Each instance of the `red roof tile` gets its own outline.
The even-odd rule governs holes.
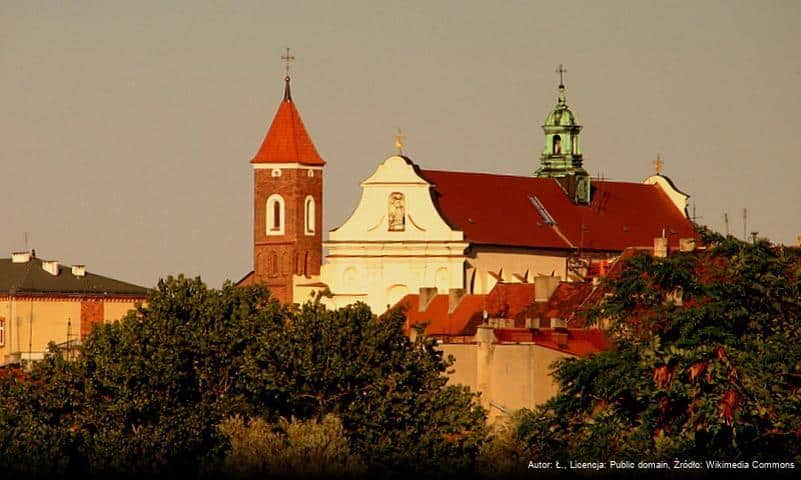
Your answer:
[[[590,282],[577,282],[573,283],[561,282],[547,302],[536,303],[532,302],[520,313],[520,317],[540,318],[540,327],[546,328],[551,326],[550,318],[559,318],[567,321],[568,328],[584,328],[584,318],[579,314],[586,304],[592,303],[594,290]],[[518,321],[515,326],[523,326]]]
[[[678,247],[679,238],[698,237],[684,212],[679,211],[658,185],[596,180],[592,182],[592,202],[588,205],[574,204],[554,179],[475,173],[421,170],[420,174],[434,185],[434,197],[441,214],[453,227],[463,231],[468,242],[478,244],[567,249],[574,248],[601,251],[620,251],[630,246],[653,246],[653,237],[662,236],[663,228],[668,235],[671,247]],[[531,198],[538,200],[555,223],[551,226],[538,211]]]
[[[561,344],[555,340],[554,333],[559,333],[549,329],[495,329],[494,333],[499,342],[530,342],[540,346],[578,356],[583,357],[609,349],[611,345],[606,333],[602,330],[596,328],[586,329],[580,328],[572,329],[567,330],[568,338],[566,344]]]
[[[484,308],[487,310],[490,317],[499,318],[508,318],[518,320],[523,314],[525,309],[535,301],[535,285],[532,283],[523,283],[519,284],[511,283],[497,283],[489,293],[486,298]]]
[[[271,125],[261,146],[251,162],[255,164],[264,163],[297,163],[314,166],[322,166],[326,164],[318,153],[291,98],[285,98],[279,106]]]
[[[483,305],[486,295],[465,295],[452,313],[448,315],[448,295],[436,295],[430,302],[426,310],[422,312],[419,311],[419,294],[409,294],[399,301],[399,305],[403,305],[406,309],[407,324],[411,327],[418,324],[427,323],[425,334],[433,336],[471,335],[475,333],[475,327],[482,322]]]

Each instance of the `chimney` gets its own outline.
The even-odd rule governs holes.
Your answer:
[[[535,278],[535,302],[547,302],[553,294],[560,283],[560,278],[555,276],[550,276],[540,275]]]
[[[430,303],[434,298],[437,295],[438,291],[436,287],[420,287],[419,290],[419,294],[418,311],[422,312],[426,311]]]
[[[654,240],[654,249],[653,256],[659,258],[666,258],[668,255],[668,238],[664,237],[655,237]]]
[[[540,327],[540,320],[539,316],[534,318],[526,318],[525,320],[526,324],[526,328],[531,329],[539,329]]]
[[[695,242],[696,242],[694,238],[679,238],[679,248],[681,252],[693,252],[695,249]]]
[[[59,264],[57,260],[42,260],[42,268],[53,276],[57,276],[59,273]]]
[[[568,331],[554,331],[552,335],[553,340],[556,345],[560,348],[566,348],[568,345]]]
[[[72,274],[77,277],[85,277],[86,273],[86,270],[85,265],[76,265],[72,266]]]
[[[12,263],[27,263],[31,258],[31,253],[26,251],[27,252],[13,252],[12,255]]]
[[[448,314],[453,313],[459,304],[461,300],[465,294],[465,288],[453,288],[449,289],[448,298]]]

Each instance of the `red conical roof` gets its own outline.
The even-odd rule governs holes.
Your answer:
[[[322,166],[326,164],[319,155],[311,139],[291,98],[289,87],[289,79],[287,78],[284,98],[279,107],[263,142],[257,153],[250,162],[254,164],[269,163],[296,163],[313,166]]]

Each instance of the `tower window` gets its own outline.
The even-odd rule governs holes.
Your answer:
[[[315,202],[313,196],[307,196],[305,200],[305,235],[313,235],[315,232]]]
[[[279,194],[274,194],[267,198],[266,207],[266,235],[283,235],[285,230],[285,207],[283,198]]]
[[[560,135],[554,135],[553,138],[553,155],[560,155],[561,153],[561,139]]]
[[[4,346],[5,344],[5,318],[1,317],[0,318],[0,346]]]

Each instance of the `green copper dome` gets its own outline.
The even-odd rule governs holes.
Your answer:
[[[565,90],[563,85],[560,85],[560,90],[558,103],[547,117],[545,121],[544,127],[563,127],[578,126],[578,121],[575,115],[568,107],[565,102]]]
[[[563,183],[569,195],[578,203],[589,203],[590,195],[590,179],[588,173],[583,167],[583,157],[579,140],[579,135],[582,128],[575,115],[566,104],[564,84],[560,84],[557,104],[546,118],[545,123],[542,127],[545,135],[545,144],[540,157],[541,163],[533,176],[554,178]]]

